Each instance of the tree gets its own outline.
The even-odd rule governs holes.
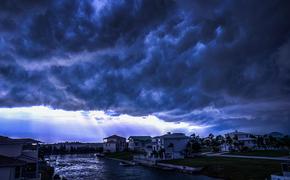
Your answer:
[[[256,138],[258,148],[264,147],[265,146],[264,141],[264,137],[262,136],[258,136],[257,139]]]
[[[172,159],[174,155],[174,144],[172,143],[171,142],[168,146],[168,149],[169,147],[171,149]]]
[[[237,150],[238,149],[240,152],[243,147],[244,145],[244,142],[239,141],[238,137],[236,134],[233,138],[233,144]]]
[[[210,140],[214,139],[214,136],[211,132],[208,137]]]
[[[226,136],[226,138],[225,143],[229,146],[229,150],[232,150],[233,140],[230,136]]]
[[[158,151],[158,156],[162,159],[164,157],[165,149],[163,148]]]
[[[283,145],[289,149],[290,149],[290,136],[287,135],[283,137],[282,140]]]
[[[225,139],[222,135],[218,135],[217,137],[216,135],[216,140],[219,144],[220,145],[225,143]]]
[[[194,153],[196,153],[200,152],[201,148],[201,141],[200,137],[195,135],[196,134],[192,134],[190,137],[190,139],[188,143],[187,144],[186,149],[186,153],[189,157],[190,156]]]
[[[191,134],[190,137],[191,139],[195,139],[196,137],[195,133]]]

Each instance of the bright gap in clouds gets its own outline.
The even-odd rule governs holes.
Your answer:
[[[208,127],[206,126],[200,126],[184,122],[166,122],[152,115],[138,117],[125,114],[123,114],[116,116],[112,116],[103,111],[68,111],[41,106],[35,106],[31,107],[0,108],[0,135],[3,135],[13,137],[29,137],[38,139],[44,142],[75,141],[92,142],[101,141],[104,137],[116,134],[127,137],[131,135],[148,135],[153,136],[160,135],[169,131],[174,132],[182,132],[189,135],[194,132],[202,135]]]

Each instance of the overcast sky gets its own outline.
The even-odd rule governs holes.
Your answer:
[[[218,0],[172,1],[134,0],[86,0],[80,1],[42,0],[0,0],[0,134],[16,137],[32,137],[51,142],[67,140],[95,141],[115,133],[126,136],[146,134],[155,135],[169,131],[184,132],[188,134],[195,132],[202,135],[212,132],[219,134],[236,129],[256,133],[264,133],[278,131],[290,134],[290,1],[282,0],[250,0],[246,1]]]

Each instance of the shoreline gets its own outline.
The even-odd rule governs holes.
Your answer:
[[[202,175],[213,178],[234,179],[264,179],[268,177],[272,174],[280,174],[280,164],[282,161],[266,159],[236,158],[238,157],[222,157],[210,156],[190,158],[169,160],[160,161],[156,162],[147,160],[141,161],[134,159],[127,160],[129,156],[125,156],[126,160],[122,159],[122,157],[119,153],[118,156],[112,158],[105,155],[104,157],[109,159],[116,160],[122,162],[136,163],[140,165],[152,168],[163,170],[170,170],[185,174],[195,174]]]
[[[140,162],[132,160],[126,160],[117,158],[113,158],[105,156],[98,156],[96,157],[104,158],[121,162],[131,165],[140,165],[146,167],[154,168],[162,170],[173,170],[180,173],[189,174],[196,174],[205,175],[201,173],[200,173],[203,169],[205,167],[193,167],[180,165],[176,165],[172,164],[159,162],[151,163]],[[206,176],[208,176],[207,174]],[[210,177],[212,177],[211,175]]]

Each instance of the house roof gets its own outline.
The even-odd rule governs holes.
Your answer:
[[[14,141],[22,143],[40,143],[42,142],[34,139],[28,138],[22,138],[20,139],[14,139]]]
[[[170,133],[168,134],[167,134],[160,136],[160,138],[173,139],[183,139],[190,138],[188,137],[183,133]]]
[[[0,144],[19,144],[21,143],[17,142],[10,138],[4,136],[0,136]]]
[[[26,164],[27,163],[21,160],[5,156],[0,155],[0,167],[8,167],[21,166]]]
[[[151,136],[131,136],[127,139],[131,139],[139,141],[147,141],[151,140]]]
[[[40,143],[40,141],[28,138],[13,139],[8,137],[2,136],[0,136],[0,144],[19,144],[34,143]]]
[[[111,135],[113,136],[110,136],[103,139],[114,139],[112,138],[117,139],[125,139],[126,141],[126,138],[116,135]]]

